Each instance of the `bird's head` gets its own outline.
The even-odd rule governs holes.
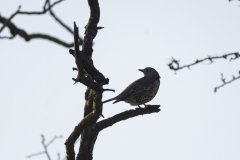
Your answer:
[[[157,71],[153,68],[149,67],[144,68],[146,69],[140,69],[138,70],[144,73],[144,76],[152,76],[157,78],[161,78]]]

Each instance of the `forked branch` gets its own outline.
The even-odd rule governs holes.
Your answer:
[[[56,43],[62,46],[69,48],[74,46],[74,43],[68,43],[63,41],[56,37],[52,36],[48,34],[38,33],[34,34],[30,34],[25,31],[25,30],[18,27],[12,22],[10,21],[17,15],[40,15],[45,14],[49,11],[52,17],[62,26],[68,31],[72,34],[73,34],[73,31],[65,24],[53,13],[52,8],[56,5],[63,1],[64,0],[61,0],[57,1],[52,4],[50,4],[50,0],[46,0],[43,6],[43,10],[41,11],[31,11],[33,12],[25,11],[20,11],[20,8],[22,7],[19,6],[18,10],[12,14],[9,18],[7,18],[0,16],[0,23],[2,23],[3,24],[0,30],[0,34],[2,32],[4,28],[8,28],[10,31],[11,35],[9,36],[0,36],[0,39],[12,39],[16,37],[16,35],[18,35],[24,39],[25,41],[29,41],[33,39],[41,39],[48,40],[52,42]],[[79,35],[79,45],[83,44],[82,43],[82,40]]]
[[[146,107],[144,108],[138,108],[126,111],[115,115],[111,117],[104,120],[100,121],[95,124],[90,126],[91,127],[87,128],[87,133],[88,137],[92,137],[99,133],[100,131],[117,123],[127,119],[135,117],[141,115],[149,114],[154,113],[158,113],[161,109],[160,110],[160,105],[146,105]]]
[[[233,52],[235,53],[224,54],[221,56],[209,56],[205,58],[199,60],[198,58],[195,62],[189,64],[180,66],[180,60],[177,60],[172,57],[171,61],[167,64],[171,70],[177,71],[185,68],[191,69],[189,68],[193,66],[207,61],[210,64],[214,63],[214,60],[219,59],[223,59],[231,61],[238,59],[240,56],[240,54],[237,52]]]
[[[55,136],[46,144],[44,135],[41,135],[43,148],[44,148],[44,151],[38,152],[39,153],[34,153],[30,155],[27,156],[27,158],[31,158],[35,156],[42,155],[40,154],[45,154],[47,156],[48,160],[52,160],[51,159],[50,155],[48,151],[48,147],[57,139],[59,139],[63,137],[61,136]]]
[[[209,64],[215,63],[214,62],[214,60],[218,59],[222,59],[229,60],[230,62],[234,60],[237,60],[240,56],[239,52],[233,52],[235,53],[224,54],[220,56],[209,56],[205,58],[198,60],[198,59],[194,62],[190,64],[180,66],[180,60],[177,60],[173,58],[171,60],[167,65],[168,65],[170,69],[175,71],[175,72],[182,69],[186,68],[190,69],[190,67],[191,67],[198,64],[205,62],[209,62]],[[227,82],[223,76],[223,74],[221,74],[222,78],[221,79],[223,83],[223,84],[214,88],[214,92],[217,92],[218,89],[225,86],[225,85],[230,84],[230,83],[239,79],[240,75],[236,77],[234,75],[233,78]]]
[[[232,83],[232,82],[237,80],[240,79],[240,70],[238,73],[239,75],[237,76],[232,75],[232,79],[227,81],[225,80],[227,79],[225,79],[223,74],[221,74],[221,80],[223,83],[223,84],[218,86],[214,88],[214,92],[217,92],[218,89],[225,86],[226,85]]]

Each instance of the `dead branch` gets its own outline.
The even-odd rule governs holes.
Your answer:
[[[221,74],[221,79],[223,83],[223,84],[214,88],[214,92],[217,92],[218,89],[225,86],[226,85],[232,83],[232,82],[237,80],[240,79],[240,70],[238,73],[239,75],[237,77],[233,75],[232,74],[232,79],[228,81],[225,80],[227,79],[225,79],[223,74]]]
[[[50,4],[50,0],[46,0],[43,6],[43,9],[44,10],[35,12],[35,11],[30,12],[26,11],[20,11],[20,7],[21,8],[19,5],[19,9],[14,13],[7,19],[1,16],[0,17],[0,23],[4,24],[3,25],[0,30],[0,34],[4,28],[8,28],[10,30],[11,36],[0,36],[0,39],[13,39],[17,35],[18,35],[26,40],[24,41],[29,41],[33,39],[45,39],[63,46],[69,48],[74,46],[74,43],[67,43],[60,39],[50,35],[46,34],[39,33],[37,34],[28,34],[25,30],[21,29],[18,27],[13,23],[10,21],[17,15],[41,15],[46,13],[49,11],[56,21],[68,31],[72,34],[73,34],[73,31],[58,18],[56,16],[53,12],[52,9],[53,7],[63,1],[64,0],[61,0],[57,1],[52,4]],[[83,44],[82,43],[82,40],[80,36],[79,37],[79,45]]]
[[[90,77],[103,85],[107,84],[109,83],[109,79],[104,77],[104,75],[97,70],[92,64],[93,64],[92,60],[88,60],[88,58],[86,57],[87,56],[82,53],[84,52],[80,52],[82,59],[82,64],[84,69]],[[74,53],[75,51],[71,49],[70,48],[69,53],[74,56]],[[73,70],[77,70],[76,68]]]
[[[190,69],[190,67],[201,63],[206,61],[210,62],[208,63],[211,64],[215,62],[212,60],[219,59],[223,59],[231,61],[234,60],[238,59],[240,56],[240,54],[237,52],[233,52],[235,53],[224,54],[221,56],[209,56],[205,58],[198,60],[198,59],[194,62],[190,64],[186,65],[180,66],[180,60],[177,60],[172,57],[171,61],[167,64],[171,70],[177,71],[182,69],[186,68]],[[230,59],[227,58],[231,57],[230,58]]]
[[[14,37],[15,36],[6,37],[8,36],[0,36],[0,39],[13,39]]]
[[[50,0],[46,0],[45,4],[44,2],[43,10],[41,11],[30,11],[32,12],[24,11],[19,11],[18,14],[33,15],[37,15],[44,14],[52,8],[52,7],[61,2],[65,0],[61,0],[57,1],[50,5]],[[47,6],[48,3],[48,8]]]
[[[27,158],[31,158],[35,156],[41,155],[42,154],[46,154],[46,155],[48,159],[49,160],[51,160],[51,158],[48,151],[48,147],[57,139],[59,139],[63,137],[61,136],[54,136],[46,145],[45,140],[45,139],[44,135],[41,135],[43,148],[44,148],[44,151],[38,152],[39,153],[34,153],[32,154],[27,156]]]
[[[88,87],[85,95],[86,101],[84,109],[85,111],[83,120],[76,126],[74,130],[68,138],[65,143],[66,147],[66,158],[69,160],[75,160],[74,144],[78,137],[82,134],[81,138],[81,142],[77,159],[86,155],[89,157],[90,152],[94,149],[92,145],[89,146],[89,142],[95,143],[96,137],[92,140],[87,140],[84,136],[83,132],[86,127],[96,122],[102,113],[102,93],[104,90],[101,83],[93,81],[97,79],[91,79],[96,76],[88,77],[86,74],[90,75],[83,66],[83,54],[89,60],[85,61],[93,66],[92,55],[92,51],[93,51],[92,47],[93,41],[97,33],[97,27],[95,27],[99,21],[100,13],[99,5],[97,0],[90,0],[88,1],[91,12],[89,22],[86,28],[82,49],[82,51],[79,50],[79,41],[78,36],[79,38],[78,28],[74,22],[74,48],[75,48],[74,52],[75,62],[77,66],[78,75],[76,79],[74,78],[72,79],[76,82],[80,82]],[[91,33],[86,31],[91,30]],[[93,37],[92,33],[96,34]],[[90,96],[91,98],[87,98]],[[84,145],[85,147],[81,146]],[[87,151],[82,150],[88,150]],[[108,78],[107,81],[108,83]]]
[[[7,26],[13,17],[17,14],[18,14],[21,7],[20,5],[18,9],[15,13],[14,13],[7,19],[5,21],[2,27],[1,26],[0,33],[1,33],[3,29]]]
[[[214,60],[218,59],[222,59],[229,60],[230,62],[239,58],[240,58],[240,56],[239,52],[233,52],[235,53],[224,54],[221,56],[209,56],[205,58],[198,60],[198,59],[194,62],[190,64],[186,65],[184,65],[180,66],[180,60],[177,60],[173,58],[171,60],[167,65],[168,65],[170,69],[175,71],[176,74],[176,71],[186,68],[190,69],[190,67],[191,67],[198,64],[202,63],[206,61],[210,62],[208,63],[210,64],[214,63]],[[224,79],[223,74],[221,74],[222,78],[221,79],[223,83],[223,84],[214,88],[214,92],[217,92],[218,89],[225,86],[226,85],[234,81],[239,79],[239,75],[238,77],[233,76],[233,78],[229,81],[225,81],[225,77]]]
[[[103,81],[98,80],[100,79],[98,75],[95,74],[91,76],[93,77],[91,78],[87,77],[86,74],[91,75],[91,73],[86,72],[86,70],[89,71],[87,70],[95,69],[96,72],[97,70],[92,66],[94,65],[89,65],[88,61],[86,61],[86,56],[85,57],[84,61],[82,59],[83,55],[85,55],[87,55],[83,53],[85,52],[79,50],[78,30],[78,29],[74,21],[74,43],[75,49],[74,54],[75,60],[77,67],[78,75],[76,79],[75,78],[71,78],[75,81],[75,83],[79,82],[83,84],[88,87],[89,87],[94,90],[101,93],[104,91],[109,90],[107,89],[103,89],[102,87],[102,83],[100,82],[105,82],[105,84],[108,83],[109,79],[105,79],[105,77],[99,72],[102,77]],[[84,63],[85,61],[85,69],[83,66],[83,61]],[[94,82],[94,80],[95,80],[99,83]],[[85,46],[83,42],[83,47]],[[70,50],[70,54],[71,52],[73,50]],[[89,68],[91,69],[86,69]],[[94,78],[96,79],[92,79],[93,78]]]
[[[144,108],[137,108],[120,113],[113,116],[104,120],[98,122],[92,125],[88,128],[87,129],[87,135],[88,137],[92,137],[99,133],[100,131],[117,123],[127,119],[135,117],[141,115],[154,113],[158,113],[160,110],[160,105],[146,105],[146,107]]]

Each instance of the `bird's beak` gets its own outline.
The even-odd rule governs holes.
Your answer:
[[[142,72],[145,70],[141,69],[137,69]]]

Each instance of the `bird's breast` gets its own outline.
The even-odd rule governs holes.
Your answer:
[[[124,102],[129,103],[134,106],[137,105],[145,104],[146,103],[152,100],[156,95],[158,91],[160,85],[160,81],[158,80],[154,81],[151,85],[151,87],[150,87],[145,90],[144,90],[140,93],[134,96],[132,96],[127,99],[124,100],[126,101]]]

